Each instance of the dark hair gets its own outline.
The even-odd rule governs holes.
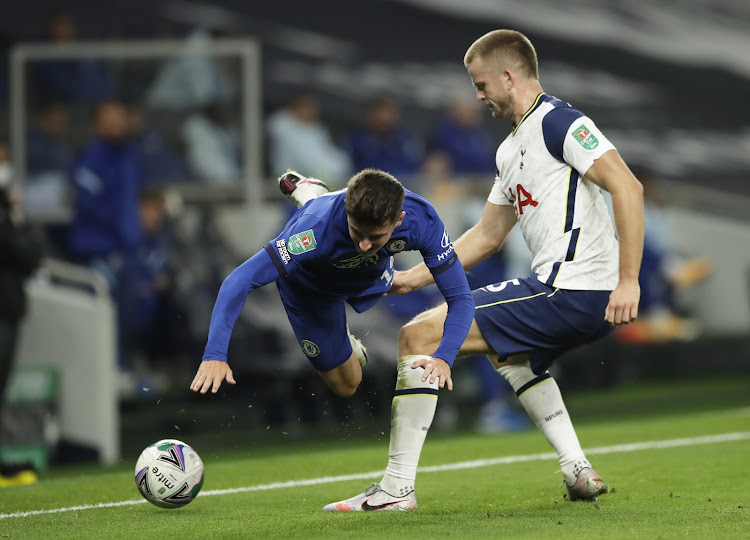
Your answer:
[[[375,169],[364,169],[352,177],[347,184],[347,192],[345,198],[345,206],[347,214],[360,225],[372,227],[378,227],[395,222],[399,219],[405,197],[405,192],[401,183],[393,176],[383,171]]]

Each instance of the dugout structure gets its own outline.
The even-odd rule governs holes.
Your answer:
[[[149,103],[148,92],[158,70],[170,62],[198,60],[220,60],[233,62],[237,72],[233,74],[236,86],[230,119],[239,131],[241,169],[238,178],[217,184],[197,180],[175,184],[187,202],[210,202],[243,201],[250,216],[260,216],[262,205],[262,139],[261,62],[259,43],[251,38],[218,38],[202,42],[197,46],[185,40],[131,40],[48,44],[28,43],[16,45],[10,53],[10,139],[13,161],[19,181],[28,183],[31,179],[27,174],[27,131],[32,124],[33,96],[43,91],[33,77],[35,67],[44,62],[58,60],[95,60],[106,64],[118,77],[119,83],[114,90],[113,98],[144,107],[144,114],[170,137],[170,128],[177,128],[179,123],[197,108],[188,104],[182,108]],[[39,188],[26,192],[31,204],[28,215],[36,221],[64,223],[70,219],[72,202],[64,187],[40,183]],[[79,148],[84,139],[75,140],[90,120],[90,112],[79,114],[82,104],[71,104],[73,111],[68,137]]]

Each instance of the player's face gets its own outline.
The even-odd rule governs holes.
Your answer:
[[[402,211],[401,215],[397,221],[376,227],[359,225],[349,216],[347,216],[349,233],[356,247],[358,253],[363,256],[372,256],[384,245],[389,241],[394,230],[398,226],[402,223],[405,212]]]
[[[476,58],[471,62],[467,68],[471,77],[476,90],[476,98],[486,104],[494,118],[503,119],[513,119],[514,105],[510,94],[503,83],[502,73],[498,73],[498,67],[493,63],[480,58]]]

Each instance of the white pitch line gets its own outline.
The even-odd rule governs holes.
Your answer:
[[[750,432],[734,432],[723,434],[695,437],[597,447],[584,450],[588,454],[606,454],[710,444],[739,441],[750,439]],[[270,490],[294,487],[317,485],[355,480],[376,478],[384,473],[383,469],[370,472],[273,483],[245,487],[202,491],[201,497]],[[542,460],[554,459],[558,456],[553,452],[542,453],[458,462],[444,465],[420,467],[419,473],[447,471]],[[84,510],[125,506],[146,503],[144,499],[106,503],[102,503],[52,509],[0,514],[0,519],[4,519]]]

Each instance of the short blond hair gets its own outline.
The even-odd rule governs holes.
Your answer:
[[[503,69],[514,66],[518,68],[522,73],[531,78],[538,79],[538,62],[535,49],[530,40],[523,34],[514,30],[500,29],[489,32],[478,39],[468,48],[464,58],[464,64],[467,68],[477,58],[493,60],[497,65]]]

